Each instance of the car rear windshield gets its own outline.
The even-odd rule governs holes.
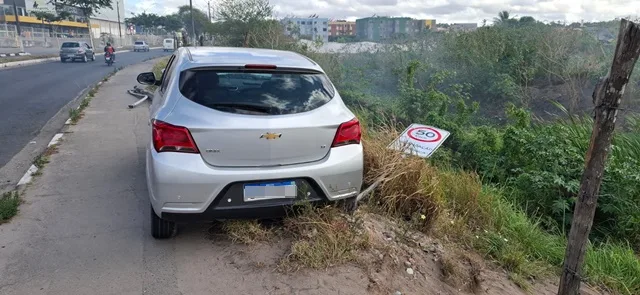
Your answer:
[[[135,45],[143,45],[143,42],[137,41],[136,40]]]
[[[181,72],[179,84],[180,92],[188,99],[204,106],[226,112],[261,115],[277,115],[301,113],[315,109],[327,103],[334,97],[335,93],[331,84],[325,74],[300,72],[283,72],[227,71],[204,69],[192,69]]]
[[[62,48],[75,48],[80,47],[79,43],[75,42],[66,42],[62,44]]]

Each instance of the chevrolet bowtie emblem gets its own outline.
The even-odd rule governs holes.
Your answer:
[[[260,136],[260,138],[264,138],[268,140],[271,140],[276,139],[281,137],[283,135],[280,133],[265,133]]]

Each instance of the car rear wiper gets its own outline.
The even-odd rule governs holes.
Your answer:
[[[269,114],[271,113],[271,108],[269,107],[251,104],[235,103],[214,103],[209,105],[212,107],[224,107],[254,111]]]

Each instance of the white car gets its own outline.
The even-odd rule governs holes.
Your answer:
[[[145,42],[147,41],[136,41],[134,44],[134,51],[138,52],[139,51],[149,51],[149,45]]]
[[[261,49],[211,47],[182,47],[175,51],[161,77],[156,78],[153,72],[141,73],[137,80],[142,84],[158,86],[150,110],[149,140],[146,151],[146,176],[151,206],[151,235],[156,238],[167,238],[171,236],[177,223],[192,221],[210,221],[218,219],[254,218],[271,218],[284,215],[295,202],[305,200],[318,203],[341,201],[347,205],[354,202],[363,182],[363,147],[361,143],[361,128],[357,118],[344,104],[337,90],[319,65],[307,57],[293,52]]]

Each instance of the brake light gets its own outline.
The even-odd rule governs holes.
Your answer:
[[[171,152],[194,153],[200,153],[189,131],[186,127],[176,126],[157,120],[153,120],[152,138],[154,147],[157,152]]]
[[[347,122],[341,124],[338,129],[335,136],[334,140],[331,147],[337,147],[352,144],[359,144],[361,139],[361,130],[359,122],[357,118],[355,118]]]
[[[246,64],[245,67],[247,69],[275,69],[278,68],[274,65],[256,64]]]

